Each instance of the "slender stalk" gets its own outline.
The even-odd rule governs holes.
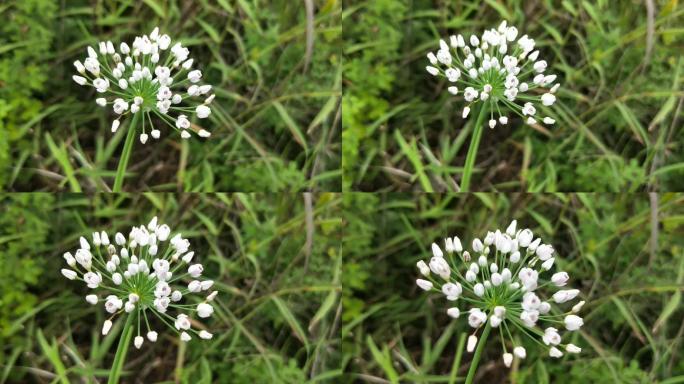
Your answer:
[[[126,356],[134,330],[133,322],[135,315],[129,314],[121,334],[115,357],[113,362],[108,381],[108,384],[115,384],[119,382],[119,378],[121,374]]]
[[[113,188],[113,192],[121,192],[122,187],[128,162],[130,157],[135,139],[136,133],[136,125],[139,113],[134,113],[129,125],[125,143],[118,166],[114,184]]]
[[[468,151],[464,167],[462,179],[460,187],[461,192],[468,192],[470,187],[470,180],[476,157],[484,125],[484,118],[486,114],[486,107],[484,103],[480,103],[482,104],[479,111],[471,141]]]
[[[460,363],[462,358],[464,348],[467,337],[468,336],[466,332],[463,332],[459,337],[458,343],[456,351],[456,355],[452,365],[452,367],[449,379],[449,384],[453,384],[456,382],[458,369],[460,367]]]
[[[472,384],[483,349],[491,329],[490,322],[487,320],[485,328],[480,338],[472,360],[470,366],[465,382],[465,384]]]

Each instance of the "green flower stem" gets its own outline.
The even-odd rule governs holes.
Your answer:
[[[470,180],[476,157],[484,125],[484,118],[486,114],[486,107],[484,103],[480,103],[482,104],[476,121],[473,134],[467,155],[464,167],[462,179],[460,187],[461,192],[468,192],[470,187]]]
[[[121,374],[126,356],[134,330],[133,322],[135,315],[129,314],[121,334],[115,357],[113,362],[108,381],[108,384],[115,384],[119,382],[119,378]]]
[[[487,320],[485,328],[483,332],[478,341],[478,344],[476,349],[472,360],[470,366],[465,382],[465,384],[472,384],[474,379],[475,374],[485,344],[491,329],[490,322]]]
[[[456,355],[452,365],[452,367],[449,379],[449,384],[453,384],[456,382],[458,369],[461,361],[466,340],[468,336],[466,332],[463,332],[459,337],[458,344],[456,350]]]
[[[139,113],[134,113],[129,125],[125,143],[118,166],[115,180],[113,188],[113,192],[121,192],[122,187],[126,169],[132,150],[136,135],[136,130],[135,128],[137,121]]]

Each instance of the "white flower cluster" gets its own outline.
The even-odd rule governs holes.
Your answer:
[[[131,46],[121,42],[118,53],[111,41],[99,42],[99,52],[91,47],[87,48],[88,57],[83,62],[75,60],[74,65],[79,74],[73,76],[73,80],[80,85],[88,85],[94,87],[103,96],[96,98],[96,103],[103,107],[111,104],[114,112],[119,116],[112,123],[112,132],[116,132],[120,124],[121,117],[138,113],[142,115],[142,132],[139,137],[144,145],[148,140],[146,124],[151,126],[150,135],[155,139],[159,139],[161,133],[152,122],[153,115],[174,129],[180,130],[181,137],[187,139],[191,137],[190,130],[191,124],[187,115],[194,113],[201,119],[208,117],[211,111],[208,105],[214,100],[215,94],[206,97],[200,105],[195,97],[204,97],[212,91],[212,85],[199,85],[203,73],[199,70],[192,70],[193,59],[188,59],[189,50],[178,42],[171,47],[171,38],[165,34],[160,36],[158,27],[149,35],[137,36]],[[202,128],[196,131],[200,137],[209,137],[210,133]],[[180,106],[185,101],[190,106]],[[177,117],[173,116],[170,112],[177,112]]]
[[[545,106],[552,106],[556,100],[555,92],[559,89],[560,83],[553,84],[558,76],[544,73],[548,65],[546,61],[538,59],[539,51],[535,49],[535,41],[525,35],[516,40],[519,31],[514,27],[508,27],[505,20],[497,28],[485,31],[479,39],[477,35],[471,35],[467,43],[462,35],[450,36],[450,43],[440,39],[440,48],[435,55],[432,51],[427,55],[430,65],[425,68],[432,76],[445,76],[452,85],[447,88],[448,92],[454,95],[459,94],[459,85],[463,90],[463,97],[468,104],[464,107],[462,115],[465,119],[470,112],[472,106],[478,102],[482,102],[482,108],[488,107],[490,116],[489,127],[494,128],[497,124],[506,125],[509,119],[502,111],[509,110],[518,115],[529,125],[536,124],[536,103],[540,102]],[[542,121],[546,124],[554,124],[555,120],[550,117],[543,117]]]
[[[214,282],[210,280],[199,280],[203,271],[202,264],[191,264],[195,253],[189,250],[190,242],[179,233],[172,237],[170,228],[167,224],[159,225],[155,216],[147,226],[133,227],[127,238],[121,233],[116,233],[112,244],[106,232],[94,232],[92,236],[92,246],[84,237],[80,237],[80,247],[74,254],[67,252],[64,257],[70,268],[60,270],[67,279],[84,281],[90,289],[101,289],[98,293],[86,295],[85,300],[93,306],[103,301],[105,309],[111,316],[103,325],[102,334],[107,336],[112,326],[112,319],[117,315],[126,313],[130,316],[136,316],[137,326],[137,334],[133,344],[139,349],[145,340],[140,334],[140,325],[143,321],[147,328],[147,339],[154,343],[159,335],[151,329],[148,313],[155,315],[163,323],[174,327],[184,342],[192,339],[190,332],[196,334],[203,339],[210,339],[214,336],[206,330],[197,331],[191,328],[190,317],[182,312],[174,318],[166,312],[170,309],[194,312],[201,318],[211,317],[215,309],[210,304],[217,295],[217,291],[211,292],[201,304],[181,304],[185,295],[207,291],[213,286]],[[187,287],[178,285],[187,277],[192,279]],[[176,272],[186,270],[183,274]]]
[[[570,277],[566,272],[550,273],[555,261],[553,246],[542,243],[540,238],[535,239],[531,229],[516,230],[517,223],[514,219],[505,232],[488,232],[483,241],[477,238],[472,241],[472,254],[464,249],[458,237],[446,238],[445,243],[446,256],[437,244],[432,244],[433,256],[429,262],[419,261],[417,266],[424,278],[416,280],[417,285],[425,291],[440,292],[452,306],[446,310],[448,316],[458,319],[462,312],[457,303],[469,306],[467,312],[469,325],[476,330],[468,339],[467,350],[472,353],[477,342],[477,330],[488,322],[490,328],[498,328],[503,349],[503,359],[506,366],[510,367],[514,355],[523,360],[527,354],[525,348],[515,344],[511,331],[517,329],[523,334],[531,337],[539,344],[547,347],[550,357],[559,357],[563,355],[560,346],[570,353],[579,353],[582,349],[574,345],[562,343],[559,328],[563,327],[569,331],[577,331],[583,324],[583,319],[576,315],[584,304],[582,300],[567,311],[560,311],[560,305],[575,299],[580,292],[576,289],[560,289],[547,298],[540,288],[565,287]],[[511,354],[505,341],[513,348]]]

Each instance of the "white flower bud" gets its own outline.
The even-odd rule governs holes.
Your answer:
[[[77,277],[77,273],[75,271],[68,269],[61,269],[61,273],[68,279],[71,280],[73,280]]]
[[[456,319],[459,318],[460,314],[460,312],[459,308],[456,307],[452,307],[447,309],[447,315],[452,318]]]
[[[188,286],[189,291],[194,293],[202,291],[201,290],[201,282],[196,280],[194,280],[190,282]]]
[[[533,242],[529,244],[528,249],[529,252],[535,252],[537,248],[540,244],[541,242],[541,238],[538,238],[533,241]]]
[[[431,290],[433,286],[432,282],[422,279],[418,279],[417,278],[416,283],[419,287],[420,288],[426,291],[427,291]]]
[[[120,273],[114,273],[112,276],[112,280],[114,283],[114,284],[118,286],[122,284],[122,277]]]
[[[553,296],[553,300],[557,303],[563,303],[569,301],[573,299],[579,294],[579,290],[575,289],[571,289],[573,290],[563,290],[556,292]]]
[[[477,336],[473,335],[471,335],[468,337],[467,344],[467,352],[472,353],[474,350],[476,346],[477,342]]]
[[[561,337],[556,328],[550,327],[549,327],[545,329],[545,331],[542,340],[546,345],[556,345],[560,344],[561,340]]]
[[[124,306],[124,309],[126,313],[130,313],[134,311],[135,309],[135,304],[129,301],[127,301]]]
[[[452,301],[456,300],[461,294],[462,292],[462,288],[460,284],[458,283],[455,284],[450,282],[445,284],[442,287],[442,292],[447,296],[447,300]]]
[[[552,267],[555,261],[555,258],[551,258],[542,263],[541,268],[546,271],[550,270]]]
[[[207,318],[211,316],[213,314],[214,310],[212,306],[208,304],[204,303],[200,303],[197,307],[197,312],[199,317],[203,318]]]
[[[556,100],[556,98],[553,94],[549,93],[546,93],[541,96],[541,98],[542,104],[546,106],[550,106],[554,104]]]
[[[584,305],[585,303],[585,301],[580,301],[579,303],[572,307],[572,308],[571,312],[576,313],[578,313]]]
[[[136,336],[134,340],[134,344],[136,348],[136,349],[140,349],[143,344],[144,340],[143,337],[139,336]]]
[[[569,280],[569,275],[565,272],[558,272],[553,275],[552,274],[551,280],[555,285],[560,287],[566,285],[568,280]]]
[[[471,282],[475,281],[476,279],[476,275],[472,270],[468,270],[465,275],[465,277],[466,281]]]
[[[113,325],[113,324],[110,320],[106,320],[103,325],[102,331],[102,335],[105,336],[108,334],[111,329]]]
[[[480,283],[478,283],[473,287],[473,291],[476,296],[481,297],[484,295],[484,285]]]
[[[196,107],[196,113],[198,118],[202,119],[208,117],[211,113],[211,112],[210,108],[204,105],[200,105]]]
[[[209,302],[213,301],[216,297],[218,295],[218,291],[213,291],[209,296],[208,294],[206,301]]]
[[[76,264],[76,260],[70,252],[66,252],[63,256],[65,260],[70,267],[74,267]]]
[[[535,71],[539,73],[544,72],[544,71],[547,67],[547,62],[543,60],[541,60],[534,63],[533,68]]]
[[[176,290],[177,291],[173,291],[173,292],[171,295],[171,300],[175,302],[177,302],[181,300],[182,298],[182,294],[180,291]]]
[[[487,315],[478,308],[472,308],[470,311],[468,318],[469,325],[473,328],[478,328],[487,321]]]
[[[445,280],[449,279],[451,274],[451,270],[449,265],[446,260],[442,257],[433,257],[430,261],[429,266],[432,272],[441,277]]]
[[[526,357],[526,351],[524,347],[520,346],[513,348],[513,354],[517,357],[521,359],[525,359]]]
[[[202,275],[203,270],[203,266],[200,264],[194,264],[189,267],[188,272],[193,278],[197,278]]]
[[[164,224],[160,226],[155,230],[157,237],[160,241],[165,241],[167,240],[170,233],[170,229],[168,225]]]
[[[474,239],[472,243],[472,247],[475,252],[480,253],[483,251],[484,247],[483,243],[478,239]],[[482,263],[481,266],[483,266]]]
[[[426,276],[426,277],[430,275],[430,269],[427,265],[423,260],[419,260],[416,265],[419,269],[420,273],[424,276]]]
[[[550,311],[551,307],[549,303],[547,302],[541,302],[539,305],[538,310],[540,314],[546,314]]]
[[[158,333],[154,331],[151,331],[147,333],[147,339],[151,342],[156,342],[158,338]]]
[[[187,342],[191,340],[192,339],[190,335],[186,332],[182,332],[181,335],[181,339],[183,342]]]
[[[502,275],[497,272],[491,275],[491,281],[492,285],[496,287],[500,286],[503,281]]]
[[[583,324],[583,320],[581,317],[574,315],[569,315],[565,317],[564,322],[567,330],[571,331],[575,331],[580,329]]]
[[[513,358],[513,355],[510,353],[504,353],[503,355],[503,359],[504,363],[507,368],[511,366]]]
[[[175,324],[174,324],[177,330],[186,330],[190,329],[191,325],[188,316],[184,314],[181,314],[176,317]]]

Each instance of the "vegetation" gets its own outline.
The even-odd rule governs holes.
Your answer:
[[[134,145],[124,186],[126,190],[238,191],[341,190],[339,101],[341,92],[341,3],[336,0],[310,1],[312,13],[307,14],[306,8],[288,0],[194,1],[178,0],[106,1],[9,0],[0,4],[0,15],[6,22],[0,28],[0,188],[19,191],[91,191],[111,189],[124,140],[125,129],[114,135],[109,131],[114,112],[103,110],[94,103],[94,90],[78,86],[71,78],[76,72],[72,62],[83,59],[87,47],[103,40],[131,42],[134,36],[151,32],[155,26],[189,46],[196,63],[201,64],[207,83],[212,84],[217,95],[210,118],[202,121],[213,136],[209,139],[182,140],[178,134],[164,131],[160,142]]]
[[[487,128],[482,136],[470,190],[557,191],[606,191],[681,190],[684,159],[681,154],[682,101],[681,80],[684,73],[682,28],[684,9],[677,0],[636,2],[626,1],[442,1],[346,0],[344,4],[343,26],[345,63],[345,88],[343,100],[344,190],[383,191],[458,191],[475,118],[461,119],[464,98],[447,93],[447,80],[434,78],[425,71],[427,52],[438,50],[438,40],[460,32],[467,36],[497,26],[504,19],[535,40],[549,66],[547,72],[557,74],[561,83],[556,104],[544,112],[557,120],[552,128],[527,126],[518,117],[503,127]]]
[[[147,222],[155,215],[188,237],[199,261],[205,265],[204,275],[213,278],[220,293],[215,301],[216,314],[206,323],[215,337],[209,341],[196,339],[185,345],[165,327],[159,326],[159,341],[137,350],[131,346],[124,367],[123,382],[244,383],[313,383],[333,380],[341,374],[338,355],[341,281],[341,198],[333,194],[304,195],[184,194],[97,195],[93,199],[80,195],[13,194],[0,196],[0,330],[0,383],[53,382],[106,382],[123,324],[118,320],[107,338],[100,335],[101,325],[106,318],[102,305],[92,307],[83,299],[89,290],[82,284],[65,279],[59,272],[65,265],[62,254],[77,247],[79,236],[88,236],[92,230],[120,231]]]
[[[581,354],[552,359],[528,338],[520,338],[527,350],[527,358],[508,369],[504,367],[499,342],[490,342],[483,353],[475,382],[554,383],[676,383],[684,380],[683,310],[681,296],[684,289],[684,196],[677,194],[654,195],[642,194],[452,194],[395,194],[375,195],[355,193],[344,196],[345,235],[343,245],[345,256],[343,303],[344,313],[342,359],[348,382],[362,381],[380,383],[392,382],[439,383],[463,382],[473,355],[463,351],[465,336],[471,330],[466,319],[453,320],[446,315],[447,303],[440,295],[427,295],[414,284],[419,275],[416,262],[431,255],[430,244],[450,235],[459,235],[467,248],[474,236],[482,236],[492,228],[505,229],[511,219],[518,219],[518,228],[529,227],[557,250],[556,265],[571,276],[571,286],[580,290],[586,304],[581,312],[585,322],[583,328],[566,340],[583,348]]]

